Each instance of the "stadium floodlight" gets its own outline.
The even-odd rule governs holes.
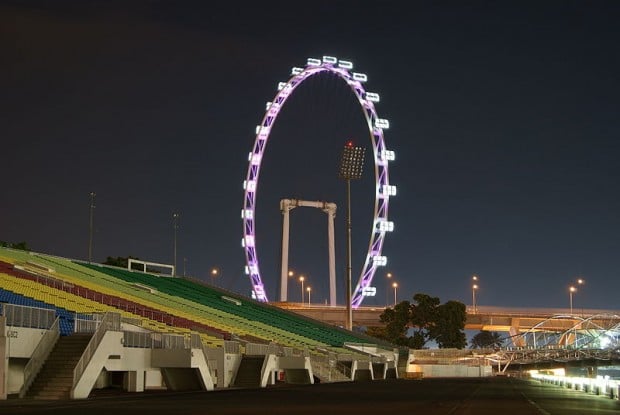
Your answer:
[[[174,232],[173,251],[174,269],[173,276],[177,276],[177,234],[179,217],[180,217],[179,213],[174,212],[176,213],[173,213],[173,228]]]
[[[351,139],[344,146],[342,153],[339,175],[340,179],[346,180],[347,188],[347,262],[346,289],[346,308],[347,312],[346,325],[345,329],[352,330],[352,317],[351,290],[352,286],[351,282],[352,276],[351,232],[351,191],[350,184],[351,180],[360,179],[362,174],[365,149],[362,147],[355,146]]]
[[[90,200],[89,235],[88,258],[88,263],[92,263],[92,256],[93,236],[93,229],[94,229],[93,225],[94,217],[95,201],[96,193],[91,191],[90,196]]]
[[[352,180],[360,179],[362,174],[365,149],[354,145],[353,141],[348,141],[343,148],[339,176],[341,179]]]

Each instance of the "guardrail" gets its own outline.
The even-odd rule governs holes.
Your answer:
[[[50,330],[56,319],[56,315],[55,310],[43,308],[25,306],[13,304],[4,304],[1,311],[6,318],[6,325],[8,326],[43,329]]]
[[[246,345],[246,349],[245,354],[248,355],[253,355],[257,356],[264,355],[262,356],[269,354],[269,345],[267,344],[247,343]]]
[[[177,334],[161,333],[145,332],[123,331],[123,346],[133,348],[171,349],[187,349],[192,348],[203,349],[202,341],[199,335],[192,332],[189,337]]]
[[[107,312],[102,318],[98,327],[88,344],[76,366],[73,373],[73,385],[76,385],[98,347],[105,334],[109,330],[120,331],[120,323],[121,319],[119,313]]]
[[[224,349],[225,353],[230,354],[240,354],[241,350],[240,343],[235,341],[224,341]]]
[[[531,377],[542,382],[552,384],[557,386],[569,388],[599,395],[605,395],[613,399],[618,399],[620,391],[620,380],[607,377],[598,376],[595,378],[590,378],[554,375],[539,373],[533,373]]]
[[[310,358],[313,374],[327,382],[340,381],[351,381],[351,369],[338,360],[338,354],[331,352],[323,354],[310,354]]]
[[[133,348],[152,348],[153,344],[152,333],[147,332],[123,331],[123,346]]]
[[[23,398],[32,384],[37,374],[38,374],[46,360],[53,349],[60,335],[59,324],[60,319],[56,318],[53,324],[46,332],[41,339],[28,362],[24,368],[24,382],[19,392],[19,397]]]
[[[74,333],[94,333],[97,329],[100,323],[101,319],[100,315],[97,314],[93,315],[93,318],[88,318],[80,317],[76,314],[74,318]]]

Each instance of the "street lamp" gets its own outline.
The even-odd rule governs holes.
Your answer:
[[[585,285],[585,279],[581,278],[577,278],[576,280],[577,286],[581,286]],[[582,303],[581,301],[582,307],[581,305],[582,314],[582,318],[583,316],[583,294],[581,295]]]
[[[218,275],[219,274],[219,270],[216,268],[212,268],[211,273],[210,271],[211,279],[211,285],[214,286],[215,286],[215,279]]]
[[[312,289],[309,285],[306,289],[306,290],[308,293],[308,304],[310,307],[311,301],[311,293]]]
[[[385,298],[386,308],[388,305],[388,298],[390,283],[393,274],[390,272],[389,271],[386,275],[386,287]]]
[[[173,219],[174,239],[173,246],[174,276],[178,275],[177,274],[177,236],[178,222],[180,215],[177,213],[173,213]]]
[[[474,275],[472,277],[472,303],[473,313],[475,314],[477,313],[476,296],[476,292],[479,287],[477,283],[478,279],[478,276]]]
[[[350,184],[351,180],[360,179],[362,174],[365,148],[355,146],[352,140],[349,140],[343,148],[339,173],[339,178],[346,181],[347,197],[347,216],[346,220],[347,228],[347,253],[346,258],[347,262],[346,275],[346,305],[347,315],[345,328],[352,331],[352,310],[351,301],[352,277],[351,230],[351,188]]]
[[[90,209],[89,232],[89,237],[88,258],[88,262],[91,263],[92,261],[92,256],[93,234],[93,225],[94,217],[95,199],[96,193],[91,191],[90,196]]]
[[[396,305],[397,301],[397,291],[398,283],[394,282],[392,285],[392,286],[394,289],[394,305]]]
[[[570,313],[571,317],[573,313],[573,295],[576,291],[577,293],[577,288],[574,286],[570,286],[569,289],[569,295]]]
[[[303,304],[305,299],[304,290],[304,284],[305,278],[302,274],[299,278],[299,279],[301,286],[301,303]]]

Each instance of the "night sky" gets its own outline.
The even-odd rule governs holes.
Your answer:
[[[34,251],[87,260],[88,252],[90,192],[96,192],[94,260],[130,255],[154,262],[173,263],[173,212],[180,213],[177,241],[179,272],[209,281],[212,266],[221,269],[217,284],[248,296],[250,288],[241,247],[243,187],[255,130],[280,81],[287,81],[292,66],[304,66],[307,57],[333,56],[354,62],[354,70],[368,75],[366,90],[382,95],[377,114],[391,122],[384,139],[397,158],[390,166],[390,181],[399,190],[388,212],[396,230],[386,237],[384,251],[389,263],[375,275],[376,297],[363,305],[383,305],[394,300],[385,276],[390,271],[398,283],[398,300],[409,299],[416,291],[471,304],[471,275],[479,275],[478,305],[526,307],[569,307],[568,286],[581,276],[587,282],[574,297],[575,308],[620,309],[620,195],[618,185],[620,177],[620,3],[613,1],[458,1],[356,2],[334,1],[290,2],[80,1],[0,1],[0,119],[2,190],[0,201],[0,241],[26,241]],[[357,282],[369,241],[374,200],[374,180],[370,140],[359,105],[344,82],[333,76],[320,75],[301,85],[287,102],[270,137],[261,172],[257,202],[257,250],[269,299],[278,299],[281,217],[278,200],[287,197],[338,203],[336,244],[339,297],[343,302],[345,237],[345,184],[337,177],[341,146],[350,138],[368,149],[363,179],[353,182],[353,284]],[[315,209],[297,208],[291,215],[291,268],[306,275],[314,303],[328,299],[326,216]],[[292,280],[289,300],[300,301],[299,283]]]

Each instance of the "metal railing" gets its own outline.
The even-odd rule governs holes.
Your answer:
[[[94,318],[79,317],[75,314],[74,321],[74,333],[94,333],[97,329],[100,323],[101,319],[100,315],[94,315]]]
[[[1,311],[6,318],[6,325],[8,326],[43,329],[50,329],[56,320],[56,315],[55,310],[43,308],[25,306],[13,304],[4,304]]]
[[[338,355],[332,352],[325,354],[311,354],[310,358],[313,374],[326,382],[341,381],[351,381],[351,369],[341,362],[337,361]]]
[[[225,353],[230,354],[240,354],[241,350],[240,345],[240,343],[235,341],[224,341],[224,349]]]
[[[88,344],[76,366],[73,373],[73,385],[76,385],[97,349],[106,332],[109,330],[116,331],[120,331],[120,314],[118,313],[107,312],[102,318],[98,327]]]
[[[60,319],[56,318],[49,330],[44,334],[28,362],[24,368],[24,382],[19,392],[19,397],[23,398],[32,384],[35,378],[53,349],[60,335],[59,324]]]
[[[147,332],[123,331],[123,346],[133,348],[152,348],[153,344],[152,333]]]
[[[247,344],[246,345],[246,350],[245,354],[247,355],[262,356],[269,354],[269,346],[271,346],[267,344],[249,343]]]

